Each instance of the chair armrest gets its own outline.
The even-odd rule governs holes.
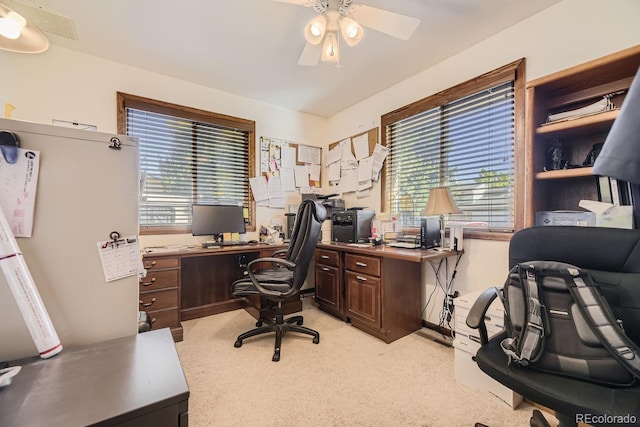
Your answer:
[[[275,265],[277,264],[285,267],[292,271],[296,264],[288,260],[283,258],[266,257],[264,258],[260,258],[253,260],[247,264],[246,270],[249,277],[253,284],[262,294],[267,295],[278,297],[283,295],[283,293],[276,291],[269,290],[263,287],[258,281],[255,277],[252,268],[251,268],[253,264],[264,262],[271,262]]]
[[[273,252],[271,256],[274,257],[281,254],[287,254],[285,253],[289,250],[286,248],[282,248],[284,249],[275,250],[277,251]]]
[[[473,304],[466,319],[466,324],[471,328],[479,330],[480,335],[481,345],[485,345],[488,341],[488,335],[485,320],[486,313],[491,304],[501,291],[499,288],[493,287],[485,290]]]

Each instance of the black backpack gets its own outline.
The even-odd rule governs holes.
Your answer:
[[[640,348],[624,334],[622,322],[616,319],[609,305],[599,292],[597,285],[589,274],[570,264],[548,261],[531,261],[516,265],[510,272],[503,288],[503,301],[505,308],[505,325],[508,337],[502,341],[502,348],[513,363],[592,382],[616,386],[630,386],[640,379]]]

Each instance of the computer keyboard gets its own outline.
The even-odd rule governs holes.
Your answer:
[[[209,242],[203,243],[203,246],[207,248],[218,247],[222,247],[237,246],[246,245],[249,243],[245,241],[227,241],[225,242]]]

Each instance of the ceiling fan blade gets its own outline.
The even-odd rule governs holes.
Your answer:
[[[315,2],[312,0],[272,0],[275,1],[285,3],[300,5],[305,6],[310,6]]]
[[[315,66],[318,64],[322,51],[322,45],[314,45],[307,42],[299,59],[298,65],[305,66]]]
[[[353,19],[362,25],[372,29],[403,40],[408,40],[412,35],[419,25],[421,21],[416,18],[361,4],[353,4],[349,10],[352,14]]]

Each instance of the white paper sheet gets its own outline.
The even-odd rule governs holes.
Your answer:
[[[296,151],[294,147],[287,146],[283,145],[281,149],[282,163],[282,168],[285,169],[285,168],[292,169],[296,166]]]
[[[298,161],[303,163],[316,164],[321,164],[321,149],[318,147],[314,147],[302,145],[298,145]]]
[[[338,143],[336,146],[328,151],[327,158],[327,164],[330,165],[336,162],[340,161],[342,153],[342,149],[340,145]]]
[[[380,144],[376,144],[374,151],[371,157],[373,158],[372,167],[372,173],[371,178],[376,181],[379,179],[380,172],[383,166],[383,164],[388,154],[388,148]]]
[[[39,166],[40,153],[37,151],[18,148],[18,155],[16,163],[10,165],[5,161],[4,156],[0,154],[0,206],[3,210],[13,233],[15,237],[31,237],[33,226],[34,212]]]
[[[296,190],[294,168],[285,168],[281,169],[280,174],[282,189],[285,192],[292,192]]]
[[[328,180],[331,181],[336,181],[340,180],[340,175],[341,177],[340,170],[340,164],[339,162],[335,162],[328,165]]]
[[[295,176],[295,183],[296,187],[304,188],[309,186],[309,173],[307,165],[297,165],[294,170]]]
[[[97,246],[102,264],[104,274],[107,282],[113,281],[140,273],[143,269],[139,249],[138,240],[136,236],[129,236],[129,237],[113,240],[97,242]]]
[[[255,177],[250,178],[250,185],[253,195],[255,201],[257,202],[264,201],[268,200],[269,197],[267,180],[265,176],[261,176]]]
[[[371,181],[372,175],[372,167],[373,161],[372,157],[367,157],[360,160],[358,168],[358,181],[360,182]]]
[[[368,139],[368,133],[359,136],[352,139],[355,155],[355,159],[360,160],[370,156],[369,150]]]
[[[320,176],[321,168],[319,164],[309,164],[308,167],[310,180],[316,181],[320,181]]]

